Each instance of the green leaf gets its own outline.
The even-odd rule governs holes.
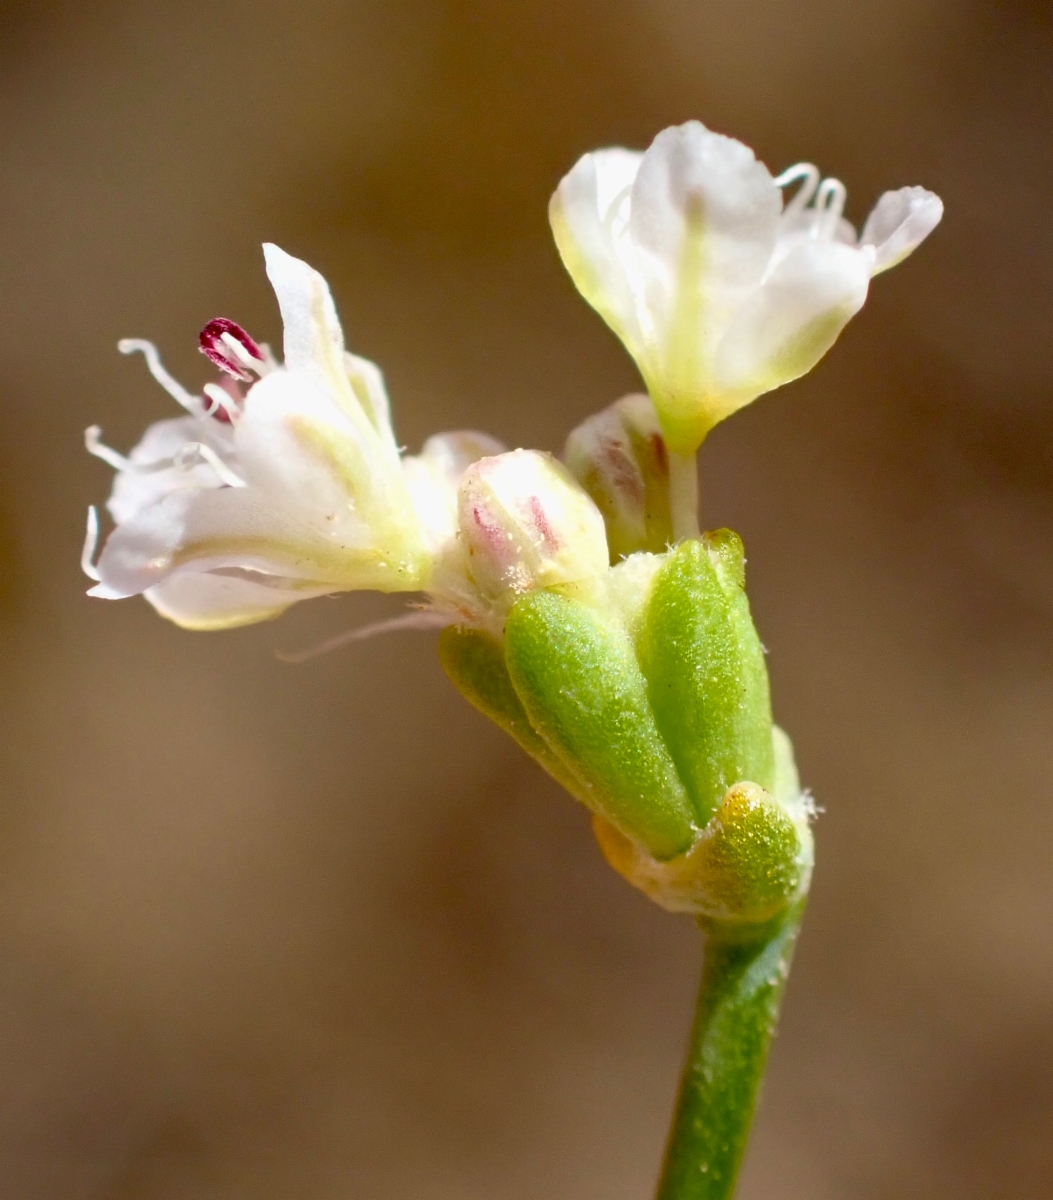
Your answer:
[[[741,540],[727,529],[679,545],[655,575],[643,624],[640,653],[654,715],[692,800],[700,823],[706,824],[730,786],[746,779],[771,790],[775,778],[769,688],[762,648],[753,625],[744,588],[744,562]]]
[[[698,833],[689,800],[650,711],[645,683],[627,634],[618,624],[605,622],[598,613],[580,602],[551,592],[532,592],[520,598],[511,611],[505,630],[505,655],[511,679],[534,728],[585,785],[584,802],[657,859],[668,859],[688,850]]]

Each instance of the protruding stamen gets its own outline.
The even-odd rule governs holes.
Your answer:
[[[127,338],[118,342],[118,351],[126,355],[136,352],[142,353],[152,376],[168,393],[173,398],[192,415],[200,416],[201,400],[183,388],[163,367],[157,350],[153,343],[143,339]]]
[[[178,469],[188,471],[201,462],[205,462],[212,468],[223,483],[231,487],[247,487],[246,482],[239,476],[208,446],[199,442],[186,442],[173,458],[173,465]]]
[[[818,190],[815,207],[819,218],[815,235],[824,239],[833,238],[842,215],[847,196],[847,190],[841,181],[832,177],[824,180]]]
[[[797,214],[807,206],[816,192],[821,178],[819,170],[814,164],[802,162],[788,168],[773,180],[777,187],[784,188],[801,180],[801,185],[785,207],[784,214]]]
[[[126,457],[100,441],[101,433],[101,427],[96,424],[87,428],[84,433],[85,447],[89,453],[105,462],[117,471],[135,470],[136,466]]]
[[[265,365],[264,355],[257,343],[235,322],[226,318],[216,318],[209,321],[199,335],[199,350],[223,371],[242,382],[252,382],[259,366]]]
[[[88,507],[85,539],[83,545],[80,563],[83,573],[97,583],[101,581],[101,577],[94,563],[99,533],[99,523],[96,507],[93,505]]]
[[[232,380],[227,380],[218,384],[212,383],[205,384],[203,391],[210,403],[206,410],[206,414],[223,423],[233,423],[240,415],[243,397],[233,391],[238,385]],[[230,388],[224,385],[230,383]]]

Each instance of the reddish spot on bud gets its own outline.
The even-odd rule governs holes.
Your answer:
[[[224,334],[237,342],[250,358],[262,364],[265,358],[257,343],[236,323],[226,318],[216,318],[209,321],[199,335],[199,349],[207,358],[228,375],[243,382],[253,382],[253,377],[244,364],[233,352],[225,340]]]
[[[491,552],[497,557],[501,557],[507,539],[501,527],[491,519],[481,505],[475,503],[472,507],[472,517],[477,527],[482,534]],[[469,553],[474,553],[474,550],[470,549]]]
[[[630,456],[622,442],[616,437],[603,437],[600,442],[599,456],[606,466],[609,478],[614,488],[621,493],[632,502],[643,503],[645,491],[644,484],[638,465]]]
[[[539,497],[535,495],[529,497],[527,505],[536,528],[543,541],[548,552],[553,554],[559,547],[559,540],[548,519]]]
[[[666,444],[663,436],[659,433],[654,433],[651,439],[652,448],[656,465],[663,476],[667,476],[669,472],[668,454]]]

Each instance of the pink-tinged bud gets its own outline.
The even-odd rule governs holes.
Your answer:
[[[477,461],[466,470],[458,491],[459,531],[476,587],[490,600],[514,600],[516,596],[532,589],[579,582],[607,573],[608,555],[603,519],[593,502],[563,466],[550,455],[534,451],[518,450]]]
[[[669,458],[655,409],[649,397],[641,394],[627,396],[582,423],[568,436],[564,456],[568,466],[604,516],[612,563],[637,551],[663,552],[673,540],[669,492]]]
[[[226,318],[216,318],[209,321],[199,335],[199,349],[207,358],[228,375],[243,382],[254,382],[252,371],[257,371],[257,364],[262,367],[265,362],[263,351],[246,331],[233,321]]]

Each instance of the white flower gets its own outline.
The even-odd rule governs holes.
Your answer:
[[[448,434],[430,439],[421,457],[402,459],[395,441],[382,376],[374,364],[345,352],[342,333],[326,282],[315,270],[270,244],[264,247],[268,275],[276,293],[284,323],[284,364],[280,366],[235,324],[225,320],[211,321],[201,335],[201,350],[229,376],[226,385],[206,385],[204,397],[190,394],[166,373],[152,344],[131,339],[120,344],[123,352],[143,351],[154,376],[187,411],[186,416],[153,424],[127,458],[100,444],[96,426],[86,432],[87,448],[118,469],[108,506],[116,525],[95,567],[88,546],[85,569],[99,581],[89,594],[111,599],[143,593],[160,613],[186,628],[223,629],[273,617],[298,600],[327,593],[366,588],[392,592],[425,590],[439,554],[456,536],[456,488],[465,467],[478,456],[501,451],[500,444],[482,434]],[[234,379],[252,384],[245,395]]]
[[[871,276],[901,261],[935,228],[943,212],[939,198],[919,187],[884,193],[859,236],[841,215],[846,192],[839,180],[821,180],[817,168],[802,163],[774,179],[746,145],[690,122],[661,132],[644,154],[612,148],[585,155],[560,183],[550,203],[550,218],[560,255],[580,291],[619,336],[636,361],[657,409],[671,450],[691,454],[715,424],[761,394],[810,371],[863,303]],[[800,187],[784,208],[781,188],[799,181]]]

